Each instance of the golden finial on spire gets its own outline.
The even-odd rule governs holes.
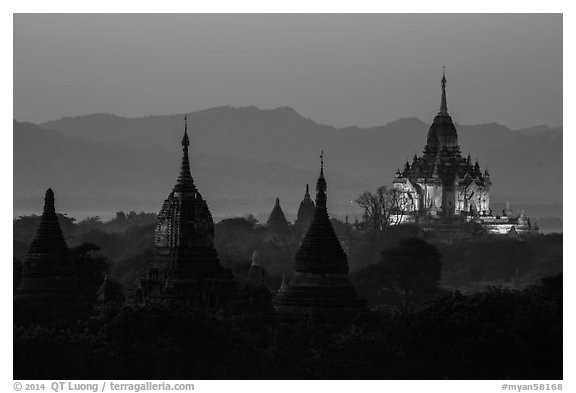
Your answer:
[[[321,159],[321,168],[323,171],[323,151],[322,149],[320,157]]]

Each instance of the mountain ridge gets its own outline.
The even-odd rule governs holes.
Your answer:
[[[425,124],[429,123],[415,116],[403,117],[393,120],[382,125],[368,126],[354,126],[338,127],[328,124],[315,121],[301,114],[290,106],[281,106],[273,108],[259,108],[253,105],[243,106],[220,105],[215,107],[208,108],[187,112],[188,115],[196,116],[199,115],[211,115],[231,110],[238,111],[282,112],[291,113],[302,119],[313,122],[315,124],[330,127],[339,130],[355,129],[360,130],[369,130],[375,128],[386,127],[399,122],[414,120]],[[126,120],[141,120],[153,118],[162,118],[174,116],[183,116],[187,113],[160,114],[128,117],[130,116],[123,116],[108,112],[97,112],[82,115],[68,116],[64,116],[57,119],[36,123],[18,120],[14,120],[23,123],[32,123],[50,129],[50,124],[57,124],[63,121],[69,120],[82,119],[92,117],[108,117]],[[472,124],[462,124],[455,121],[455,125],[468,127],[492,125],[496,125],[513,131],[527,133],[537,133],[561,129],[564,128],[562,126],[554,127],[548,125],[542,124],[517,129],[506,126],[496,122],[491,122]]]
[[[338,128],[317,123],[302,116],[292,108],[259,109],[253,106],[237,108],[223,106],[190,113],[188,118],[191,156],[196,168],[200,190],[212,199],[224,201],[214,209],[220,215],[259,212],[278,195],[286,211],[296,210],[306,183],[315,184],[320,151],[324,150],[332,207],[342,213],[352,209],[346,203],[362,192],[386,184],[390,185],[396,170],[424,148],[429,124],[415,117],[399,119],[382,126],[364,128],[354,127]],[[126,202],[121,208],[133,202],[135,208],[157,206],[173,185],[178,170],[184,114],[146,116],[132,119],[110,114],[91,114],[42,123],[35,130],[37,137],[20,133],[23,123],[14,122],[14,185],[15,207],[21,196],[40,191],[37,186],[45,181],[38,173],[67,179],[58,179],[66,192],[73,192],[75,198],[89,197],[97,202],[111,195]],[[518,132],[494,122],[469,126],[456,124],[462,153],[479,159],[482,168],[489,168],[493,180],[492,199],[496,201],[516,200],[528,203],[562,203],[562,128],[538,127],[539,132]],[[68,149],[52,141],[34,140],[50,131],[57,132],[55,138]],[[52,163],[45,154],[47,144],[59,154]],[[226,209],[226,200],[242,200],[237,209]],[[80,184],[75,189],[72,182]]]

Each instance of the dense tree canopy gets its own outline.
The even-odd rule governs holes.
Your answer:
[[[379,263],[368,266],[352,274],[352,278],[362,296],[366,297],[370,304],[387,303],[392,303],[396,304],[433,295],[441,291],[439,287],[442,267],[440,253],[436,247],[419,238],[402,239],[398,246],[382,251]]]
[[[381,306],[359,316],[348,329],[334,334],[302,329],[292,333],[286,340],[280,332],[276,344],[262,348],[257,342],[258,338],[249,334],[233,320],[181,307],[147,307],[136,309],[124,308],[119,311],[104,310],[85,322],[76,322],[61,328],[33,326],[14,328],[14,379],[307,379],[562,379],[562,275],[545,279],[542,284],[519,291],[495,288],[467,295],[457,292],[431,298],[410,309]]]
[[[527,241],[503,237],[483,236],[451,242],[429,236],[416,226],[404,225],[389,228],[380,235],[334,219],[335,230],[347,253],[353,282],[362,297],[368,299],[370,311],[360,315],[348,329],[333,335],[303,329],[285,341],[279,332],[275,344],[262,345],[263,340],[236,319],[184,308],[166,307],[131,308],[103,306],[95,309],[89,319],[57,325],[14,326],[14,379],[172,379],[292,379],[342,379],[562,379],[562,274],[562,235],[536,236]],[[117,215],[113,225],[94,219],[78,223],[64,216],[59,216],[71,253],[79,268],[79,277],[86,288],[97,289],[108,267],[114,291],[129,288],[139,272],[146,268],[154,242],[154,224],[148,216],[129,213]],[[282,272],[291,272],[294,254],[298,248],[298,239],[274,237],[251,217],[224,220],[215,225],[215,244],[221,259],[241,279],[248,271],[254,250],[258,250],[271,289],[279,288]],[[18,283],[25,254],[36,230],[39,216],[14,219],[14,286]]]

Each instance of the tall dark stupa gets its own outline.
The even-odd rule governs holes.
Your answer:
[[[181,302],[201,307],[212,308],[221,307],[227,302],[227,298],[234,290],[234,283],[232,273],[221,266],[214,245],[214,223],[206,202],[202,197],[194,183],[190,169],[188,150],[190,144],[187,132],[187,121],[185,117],[185,129],[182,141],[183,155],[180,173],[175,186],[163,204],[158,217],[155,232],[155,244],[150,268],[146,277],[141,279],[141,295],[144,302],[158,301]]]
[[[24,260],[21,283],[15,291],[14,302],[14,313],[15,319],[33,319],[37,317],[41,319],[54,320],[60,317],[65,317],[81,311],[82,307],[76,286],[73,262],[71,258],[56,215],[54,194],[51,188],[46,191],[44,208],[36,234]]]
[[[330,328],[340,328],[350,322],[358,313],[366,308],[366,303],[358,297],[357,293],[349,279],[347,257],[334,231],[327,212],[327,184],[324,177],[322,160],[320,174],[316,188],[316,204],[313,218],[299,249],[296,254],[292,280],[287,286],[284,282],[282,290],[278,291],[274,301],[280,325],[291,326],[312,326]]]

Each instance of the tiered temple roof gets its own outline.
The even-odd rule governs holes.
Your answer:
[[[458,142],[458,135],[447,108],[445,72],[443,74],[441,83],[442,91],[440,109],[428,131],[427,140],[422,156],[415,155],[411,161],[406,162],[403,170],[398,170],[393,181],[394,190],[399,193],[399,207],[397,214],[391,215],[390,223],[415,223],[423,227],[425,231],[434,231],[442,234],[443,238],[450,239],[477,233],[508,234],[513,228],[519,235],[537,233],[523,216],[512,216],[506,212],[499,216],[494,216],[490,207],[490,189],[492,183],[488,169],[482,170],[478,162],[473,163],[469,153],[467,157],[462,156]],[[476,225],[461,225],[470,222],[479,224],[483,227],[480,231]]]
[[[428,131],[427,142],[427,147],[432,155],[444,148],[448,150],[459,150],[457,131],[447,110],[446,89],[446,78],[444,72],[442,80],[442,92],[440,109]]]
[[[232,290],[233,283],[231,272],[221,266],[214,245],[214,223],[208,207],[194,183],[191,173],[188,154],[189,140],[187,132],[187,121],[182,142],[183,154],[180,172],[177,182],[169,196],[164,202],[158,216],[155,234],[155,245],[150,269],[147,277],[141,280],[144,299],[150,300],[159,299],[166,301],[181,301],[202,306],[215,307],[223,302],[221,298],[226,291],[223,286]]]
[[[348,277],[348,265],[346,256],[331,224],[326,208],[327,196],[327,184],[323,174],[323,161],[317,185],[316,202],[313,220],[296,255],[292,280],[288,285],[283,281],[282,288],[278,291],[274,302],[280,324],[288,326],[310,325],[328,327],[341,327],[351,321],[366,306],[364,301],[359,298]]]
[[[474,165],[470,164],[469,159],[461,157],[459,151],[454,151],[448,154],[446,150],[441,150],[439,154],[433,157],[426,154],[420,157],[415,157],[411,165],[407,162],[403,171],[398,171],[396,175],[396,179],[409,179],[416,182],[421,179],[427,182],[432,182],[436,180],[446,184],[450,184],[456,179],[462,186],[466,183],[477,182],[477,184],[487,186],[491,185],[490,175],[487,170],[482,172],[477,161]]]
[[[458,141],[457,131],[447,110],[446,89],[446,78],[444,73],[442,79],[442,92],[440,109],[428,131],[427,142],[422,156],[413,155],[412,163],[407,161],[403,171],[398,170],[396,176],[397,181],[404,179],[410,179],[412,183],[423,182],[440,182],[446,185],[451,185],[455,180],[460,184],[475,182],[480,186],[487,186],[491,184],[489,175],[487,170],[482,172],[478,163],[472,164],[470,156],[466,158],[462,157]]]

